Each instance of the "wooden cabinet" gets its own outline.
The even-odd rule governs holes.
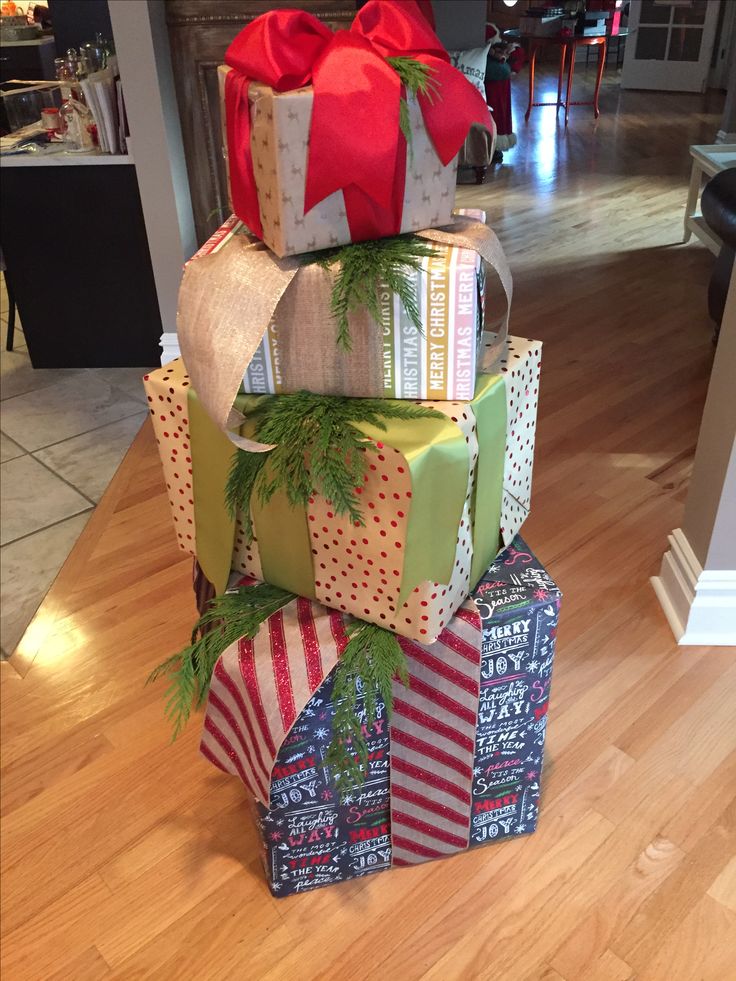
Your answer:
[[[289,8],[306,9],[333,28],[348,27],[356,13],[356,0],[281,0],[275,3],[264,0],[167,0],[166,9],[173,67],[197,236],[201,245],[227,216],[227,179],[222,151],[217,68],[223,62],[225,51],[238,32],[250,21],[267,10]]]

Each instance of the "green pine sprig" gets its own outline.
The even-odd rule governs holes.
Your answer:
[[[413,58],[401,56],[386,59],[388,63],[396,72],[408,92],[415,96],[419,93],[426,96],[431,103],[439,90],[438,84],[432,76],[434,69],[427,65]],[[399,108],[399,123],[400,129],[406,141],[410,158],[412,154],[412,137],[408,104],[406,98],[401,98]]]
[[[347,244],[341,247],[301,256],[304,264],[316,263],[326,271],[337,265],[330,303],[331,312],[337,323],[337,345],[348,352],[353,348],[348,319],[351,313],[365,306],[375,322],[380,325],[382,315],[379,291],[387,289],[398,296],[413,326],[422,334],[423,328],[414,278],[411,274],[421,268],[422,260],[434,255],[434,246],[412,234]]]
[[[332,697],[334,712],[331,740],[325,756],[325,762],[336,777],[341,797],[356,790],[364,783],[368,764],[368,749],[362,725],[357,713],[358,685],[361,689],[364,701],[366,731],[377,721],[379,699],[385,705],[386,718],[390,718],[393,706],[392,683],[397,676],[404,685],[410,685],[406,657],[395,634],[376,625],[355,621],[346,628],[349,640],[336,666]]]
[[[416,97],[418,93],[427,97],[430,103],[439,92],[439,85],[434,76],[434,68],[414,58],[404,56],[388,57],[387,62],[394,70],[409,93]]]
[[[225,493],[226,504],[232,517],[240,511],[247,540],[253,540],[250,510],[254,492],[262,504],[267,504],[278,490],[284,490],[291,506],[306,506],[315,491],[328,500],[336,514],[347,516],[357,526],[365,525],[358,492],[363,485],[368,464],[366,452],[377,452],[377,447],[356,428],[356,423],[367,423],[385,432],[387,419],[442,418],[438,410],[404,401],[337,397],[301,391],[296,393],[263,398],[250,417],[256,419],[254,438],[263,443],[275,444],[275,448],[265,453],[236,452],[228,477]]]
[[[245,539],[250,543],[253,539],[253,527],[250,506],[241,506],[245,502],[250,502],[258,480],[267,461],[267,453],[253,453],[240,450],[233,457],[225,490],[225,502],[229,515],[234,519],[239,510]]]
[[[219,657],[231,644],[244,637],[252,639],[266,620],[294,598],[294,594],[268,584],[257,584],[250,586],[244,586],[213,599],[208,609],[197,622],[194,628],[190,644],[154,669],[146,683],[152,682],[164,676],[169,677],[169,686],[166,693],[165,713],[173,725],[173,739],[177,738],[188,720],[193,707],[201,707],[209,689],[212,673]]]
[[[407,100],[402,98],[399,107],[399,126],[402,134],[406,140],[410,164],[413,163],[413,140],[412,136],[409,109]]]

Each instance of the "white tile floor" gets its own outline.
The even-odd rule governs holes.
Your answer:
[[[0,652],[9,657],[77,539],[146,416],[146,401],[140,380],[146,368],[33,370],[17,315],[14,351],[5,351],[9,302],[3,285],[0,294],[0,560]]]

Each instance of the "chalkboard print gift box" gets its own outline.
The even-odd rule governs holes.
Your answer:
[[[485,319],[502,322],[511,293],[511,275],[499,241],[485,223],[485,212],[473,209],[457,210],[453,225],[418,242],[422,252],[402,271],[412,309],[411,317],[401,297],[383,281],[376,288],[378,315],[363,304],[338,318],[332,306],[344,269],[344,258],[337,256],[327,268],[315,254],[314,261],[294,261],[289,271],[249,234],[235,215],[226,221],[186,265],[179,300],[177,328],[183,355],[197,391],[211,387],[210,372],[228,373],[233,362],[241,362],[234,381],[250,394],[282,394],[307,390],[322,394],[372,398],[471,400],[479,371],[490,368],[487,350],[481,355]],[[496,270],[508,297],[505,311],[484,304],[487,269]],[[259,304],[263,284],[284,272],[284,277],[265,310]]]
[[[456,156],[473,122],[494,129],[484,98],[449,62],[449,57],[416,4],[391,4],[370,0],[357,14],[350,31],[333,32],[312,15],[296,10],[274,10],[255,19],[233,41],[218,72],[232,209],[279,257],[441,225],[449,222],[454,196]]]
[[[561,598],[561,591],[522,539],[518,535],[512,545],[499,555],[475,589],[473,597],[483,623],[481,680],[476,738],[471,847],[499,838],[532,831],[536,828],[551,679]]]
[[[374,445],[359,497],[365,524],[359,528],[335,512],[328,499],[314,493],[306,507],[296,508],[276,496],[266,505],[252,503],[254,538],[249,541],[239,517],[234,523],[228,516],[224,492],[235,451],[230,441],[202,409],[180,360],[147,375],[145,382],[179,544],[197,556],[206,576],[221,593],[232,569],[387,628],[423,643],[436,639],[502,545],[510,543],[529,512],[541,343],[509,338],[499,374],[480,376],[473,401],[423,403],[441,412],[441,417],[387,421],[387,431],[365,427],[360,430]],[[245,414],[264,397],[241,396]]]
[[[274,895],[284,896],[390,868],[444,857],[492,841],[530,833],[536,828],[551,676],[561,592],[519,536],[497,558],[473,595],[433,646],[400,641],[408,659],[410,686],[394,682],[394,710],[390,723],[380,703],[375,725],[367,731],[368,763],[365,784],[343,798],[324,758],[331,736],[335,705],[332,699],[333,671],[343,644],[346,618],[305,598],[294,601],[264,625],[254,641],[235,644],[220,657],[212,679],[201,746],[202,754],[216,767],[241,779],[255,804],[267,878]],[[365,722],[364,705],[358,695],[358,717]]]

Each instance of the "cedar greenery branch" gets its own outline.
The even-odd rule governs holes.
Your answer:
[[[387,62],[395,71],[408,92],[415,97],[420,94],[432,102],[439,92],[439,86],[437,82],[432,76],[434,70],[430,66],[410,57],[399,56],[386,58]],[[399,123],[401,131],[405,138],[411,154],[412,140],[407,99],[402,98],[400,102]]]
[[[207,695],[215,665],[221,654],[232,644],[242,638],[254,639],[264,621],[295,598],[294,594],[265,583],[242,587],[214,598],[206,611],[195,624],[190,644],[155,668],[147,680],[147,684],[165,676],[170,680],[166,695],[165,713],[173,725],[172,741],[177,738],[188,721],[193,707],[201,707]]]
[[[413,326],[422,334],[423,327],[412,273],[421,269],[422,260],[435,254],[436,247],[412,234],[364,241],[302,256],[302,264],[316,264],[327,271],[336,268],[330,301],[331,313],[337,323],[337,346],[348,352],[353,349],[349,325],[349,314],[365,307],[378,325],[381,321],[380,291],[387,289],[398,296]]]
[[[383,702],[387,718],[391,717],[393,707],[392,684],[395,677],[408,687],[409,679],[406,658],[395,634],[378,626],[360,621],[355,621],[346,628],[349,639],[336,668],[332,697],[335,711],[332,726],[332,736],[324,760],[335,776],[341,798],[356,790],[365,782],[368,766],[368,747],[364,733],[369,732],[377,720],[379,703]],[[364,709],[364,727],[358,712],[358,693],[362,693]]]
[[[324,760],[333,772],[342,797],[364,784],[368,762],[368,749],[361,721],[358,715],[358,692],[362,692],[366,732],[374,725],[378,717],[378,705],[383,703],[388,718],[392,712],[392,684],[395,676],[408,686],[409,680],[405,656],[394,633],[361,621],[353,621],[346,628],[348,642],[337,663],[333,689],[334,715],[331,740]],[[253,639],[270,616],[297,597],[280,588],[261,583],[240,587],[213,599],[208,609],[195,624],[190,644],[157,667],[148,678],[148,683],[168,677],[165,713],[173,725],[172,741],[178,737],[189,719],[192,709],[201,707],[207,695],[217,660],[229,646],[242,638]]]
[[[355,526],[365,525],[357,493],[363,484],[368,465],[368,453],[377,451],[376,445],[362,434],[355,424],[366,423],[386,432],[386,419],[442,418],[442,414],[431,408],[402,401],[337,397],[303,392],[263,398],[249,417],[256,420],[254,438],[260,442],[276,445],[273,450],[259,454],[237,449],[234,455],[225,490],[225,503],[232,518],[239,511],[247,541],[253,538],[251,505],[254,493],[261,504],[267,504],[278,490],[283,490],[291,507],[306,506],[315,491],[327,500],[338,515],[346,515]]]

